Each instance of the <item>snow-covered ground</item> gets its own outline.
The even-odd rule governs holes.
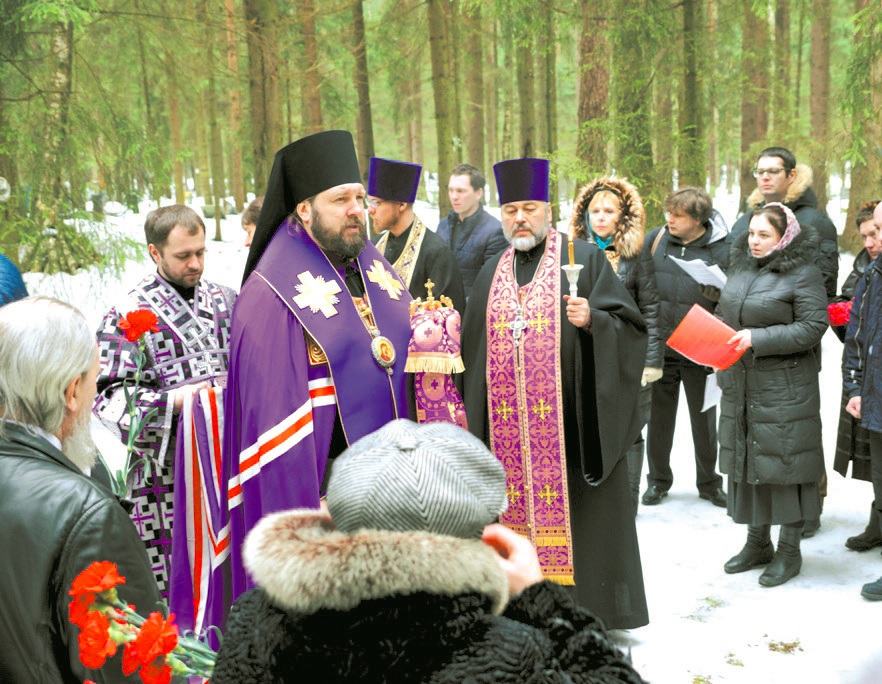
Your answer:
[[[814,538],[803,541],[803,569],[800,575],[779,588],[762,588],[757,582],[761,569],[731,576],[724,573],[721,565],[742,547],[746,529],[733,523],[722,510],[698,498],[694,483],[694,463],[685,400],[681,400],[672,460],[676,480],[669,495],[659,507],[641,507],[637,520],[651,623],[643,628],[614,634],[623,648],[630,649],[636,667],[648,681],[665,684],[731,683],[850,682],[862,661],[882,650],[875,628],[882,607],[860,597],[860,585],[882,575],[882,560],[878,549],[860,554],[844,548],[845,538],[864,529],[873,492],[868,483],[843,478],[831,470],[839,411],[841,343],[829,331],[823,341],[822,391],[825,450],[830,481],[821,528]],[[55,295],[78,306],[95,329],[109,303],[154,268],[144,248],[144,260],[129,264],[120,278],[100,277],[93,271],[71,276],[24,275],[31,294]],[[223,242],[208,241],[205,277],[238,288],[246,255],[238,216],[232,216],[222,222]],[[143,241],[143,215],[128,215],[119,220],[120,230]],[[716,204],[731,225],[735,217],[733,199],[719,196]],[[436,210],[418,204],[417,213],[433,228],[436,223]],[[95,435],[106,452],[118,448],[99,425]],[[835,199],[827,208],[841,232],[844,216]],[[850,271],[851,256],[843,255],[840,265],[840,280]],[[207,221],[209,238],[214,234],[214,220]],[[864,681],[882,681],[882,667],[877,678]]]

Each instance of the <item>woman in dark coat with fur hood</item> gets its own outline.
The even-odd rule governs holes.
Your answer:
[[[642,679],[607,636],[598,618],[574,602],[567,588],[543,580],[538,559],[530,541],[494,522],[507,506],[504,468],[482,442],[458,426],[440,423],[419,425],[399,419],[356,442],[337,459],[327,490],[327,512],[314,510],[285,511],[267,516],[250,532],[245,544],[245,562],[259,587],[243,594],[233,606],[211,681],[215,684],[298,682],[375,682],[453,684],[472,682],[532,684],[585,684],[642,683]]]
[[[647,327],[648,343],[639,402],[641,429],[649,420],[652,393],[650,384],[661,378],[664,355],[664,343],[659,334],[659,299],[652,253],[643,253],[645,210],[635,186],[623,178],[604,177],[595,180],[583,187],[578,193],[570,223],[575,236],[596,244],[604,253],[612,267],[638,307]],[[635,516],[637,512],[640,482],[644,459],[644,440],[641,432],[627,454],[630,490]]]
[[[726,573],[736,573],[769,564],[758,580],[762,586],[779,586],[799,573],[801,567],[800,540],[804,520],[816,518],[821,512],[818,482],[824,470],[821,430],[817,346],[827,327],[826,294],[821,273],[811,261],[818,242],[810,228],[802,231],[793,213],[781,203],[771,203],[753,211],[748,230],[735,240],[729,259],[729,275],[718,304],[717,315],[737,332],[729,342],[746,351],[736,364],[716,374],[723,393],[719,426],[720,470],[729,476],[728,513],[738,523],[749,525],[745,547],[724,565]],[[781,524],[777,550],[771,545],[770,525]]]

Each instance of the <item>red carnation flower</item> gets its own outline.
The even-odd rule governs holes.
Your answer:
[[[165,655],[169,653],[178,645],[178,634],[177,627],[174,623],[175,615],[171,613],[166,621],[159,612],[152,612],[141,627],[136,640],[126,643],[123,658],[122,666],[124,674],[128,675],[135,671],[139,666],[148,666],[158,658],[164,663]]]
[[[78,639],[81,663],[89,669],[97,669],[103,666],[107,658],[113,656],[117,650],[117,644],[110,638],[109,633],[110,624],[108,618],[98,611],[90,611],[86,617],[85,622],[82,626]]]
[[[852,301],[847,301],[845,302],[836,302],[829,304],[827,308],[830,324],[834,326],[840,326],[847,325],[850,319],[850,311],[852,307]]]
[[[172,669],[166,664],[164,656],[155,660],[149,664],[142,667],[139,673],[140,678],[144,684],[170,684],[172,676]]]
[[[81,596],[88,597],[91,593],[93,601],[95,595],[112,589],[118,585],[125,583],[125,577],[119,575],[117,565],[108,561],[98,561],[93,563],[79,574],[74,580],[69,595],[76,597]]]
[[[69,619],[71,623],[82,628],[86,621],[88,615],[91,610],[95,600],[95,593],[87,593],[75,597],[69,604]]]
[[[125,332],[126,339],[132,342],[137,342],[144,333],[149,332],[158,332],[159,328],[157,326],[158,320],[155,314],[148,309],[139,309],[126,314],[119,322],[119,328]]]

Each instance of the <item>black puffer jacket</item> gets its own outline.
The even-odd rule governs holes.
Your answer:
[[[570,221],[570,225],[576,236],[597,244],[596,235],[585,227],[584,217],[592,198],[599,186],[609,186],[618,192],[623,206],[622,214],[613,239],[604,251],[619,278],[638,307],[647,327],[648,339],[645,367],[662,368],[664,357],[664,341],[659,334],[660,305],[654,265],[650,253],[643,251],[645,212],[642,202],[634,186],[624,178],[606,177],[595,180],[583,187],[578,194]]]
[[[647,235],[642,250],[653,259],[660,303],[659,330],[660,339],[664,343],[696,302],[709,311],[713,312],[715,303],[700,293],[698,283],[679,266],[667,257],[671,256],[685,260],[700,259],[709,265],[716,264],[726,273],[730,246],[726,241],[726,226],[720,215],[716,212],[705,225],[706,230],[702,236],[686,245],[678,238],[670,234],[666,226],[656,228]],[[684,360],[680,354],[665,345],[664,357]],[[664,231],[653,252],[653,246],[662,230]]]
[[[783,202],[794,213],[801,228],[812,228],[818,240],[818,245],[810,259],[822,272],[828,302],[835,298],[839,264],[838,239],[836,228],[827,214],[818,208],[818,199],[812,187],[813,177],[811,168],[800,163],[796,167],[796,177],[789,187]],[[765,204],[765,199],[758,189],[752,192],[747,201],[748,211],[737,219],[728,238],[731,244],[748,230],[751,211]]]
[[[7,424],[0,444],[0,546],[5,552],[0,568],[0,585],[5,589],[0,596],[0,682],[39,684],[81,682],[88,678],[96,682],[137,682],[139,676],[124,677],[121,670],[120,653],[100,670],[87,670],[78,657],[78,629],[68,619],[69,590],[74,577],[95,561],[107,560],[116,563],[127,582],[119,588],[120,596],[146,616],[161,598],[143,544],[125,511],[111,493],[86,476],[49,442],[15,424]]]
[[[312,511],[294,511],[273,515],[256,527],[246,545],[247,566],[261,587],[242,595],[232,609],[211,684],[302,682],[490,683],[643,682],[621,653],[608,639],[597,618],[574,604],[565,589],[543,581],[508,602],[507,581],[489,547],[478,541],[421,533],[364,531],[349,535],[335,531],[329,518]]]
[[[751,329],[753,346],[731,367],[716,374],[723,394],[719,425],[720,469],[740,483],[787,485],[818,481],[824,472],[816,348],[827,327],[826,297],[821,272],[810,262],[818,241],[811,229],[806,229],[784,249],[758,261],[747,253],[747,232],[733,242],[728,281],[721,294],[717,315],[734,330]]]

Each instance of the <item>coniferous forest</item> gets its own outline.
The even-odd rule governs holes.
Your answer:
[[[831,176],[845,177],[850,207],[841,248],[859,247],[852,216],[861,202],[882,196],[882,2],[873,0],[334,0],[0,0],[0,174],[8,183],[9,199],[0,204],[0,242],[5,253],[29,270],[68,270],[133,248],[98,230],[102,202],[112,200],[134,207],[144,198],[202,199],[217,208],[229,197],[241,212],[247,193],[262,194],[275,150],[300,136],[332,127],[353,131],[364,173],[371,155],[418,162],[441,182],[420,186],[447,213],[446,180],[453,166],[466,160],[492,177],[492,163],[519,155],[551,158],[557,199],[571,199],[579,182],[610,171],[631,178],[645,199],[650,227],[663,221],[660,201],[676,185],[724,186],[745,198],[756,185],[750,171],[761,148],[782,144],[812,168],[821,205],[829,198]]]

